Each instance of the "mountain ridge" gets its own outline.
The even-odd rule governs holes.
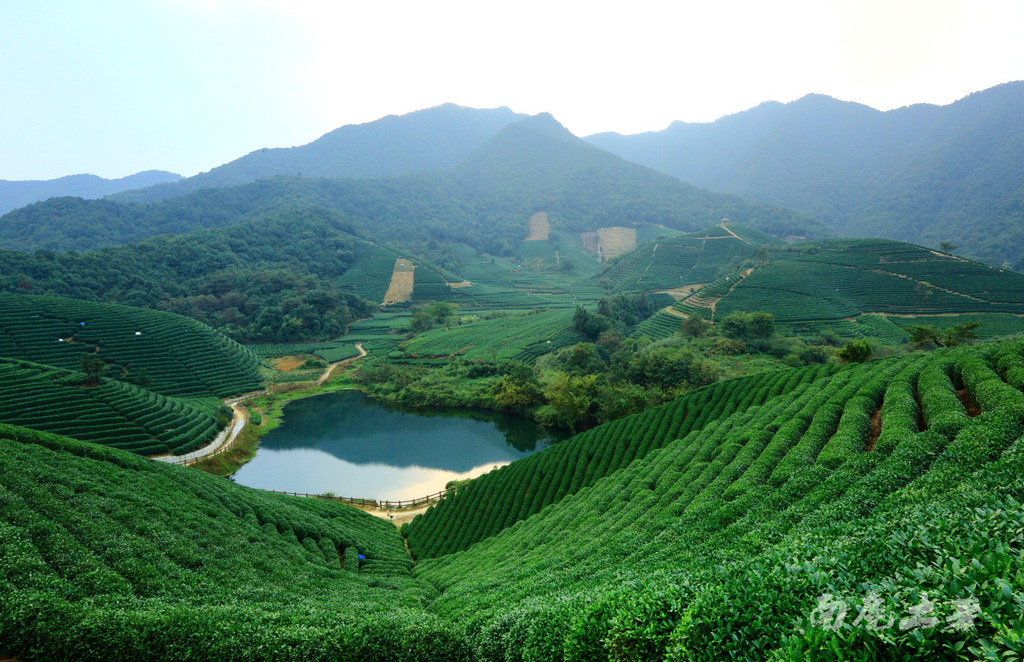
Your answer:
[[[161,170],[146,170],[121,178],[109,179],[86,173],[66,176],[48,180],[0,180],[0,215],[27,205],[54,197],[70,196],[91,199],[95,199],[128,190],[181,180],[181,175]]]
[[[706,188],[788,208],[818,218],[838,234],[846,236],[879,236],[933,246],[948,240],[962,247],[967,256],[1020,269],[1024,266],[1024,257],[1012,248],[1024,239],[1019,228],[1024,222],[1024,168],[1018,159],[1024,148],[1024,82],[1011,82],[972,94],[948,105],[917,104],[887,111],[813,94],[786,104],[771,102],[704,124],[674,123],[664,130],[628,136],[606,133],[585,137],[586,141],[626,158]]]

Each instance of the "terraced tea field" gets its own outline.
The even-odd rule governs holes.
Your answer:
[[[203,324],[179,315],[151,310],[64,298],[5,294],[0,293],[0,357],[20,359],[71,370],[78,370],[81,355],[94,353],[110,365],[119,366],[132,374],[145,373],[151,391],[173,396],[215,396],[219,398],[257,389],[260,384],[259,369],[260,361],[253,353]]]
[[[271,649],[280,660],[442,660],[835,659],[848,653],[870,659],[1014,658],[1024,629],[1020,619],[1024,591],[1024,341],[915,354],[846,367],[788,370],[717,383],[649,412],[609,423],[463,485],[402,529],[417,560],[414,566],[395,527],[342,504],[263,493],[179,467],[161,465],[121,452],[0,423],[0,643],[19,659],[242,658]]]
[[[535,314],[513,315],[491,319],[485,319],[448,328],[436,328],[417,336],[404,345],[405,358],[427,358],[448,357],[483,358],[495,360],[506,359],[532,361],[542,354],[579,342],[584,338],[570,329],[574,310],[560,309]]]

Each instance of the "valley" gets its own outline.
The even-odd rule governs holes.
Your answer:
[[[205,173],[95,199],[56,196],[0,216],[0,653],[21,660],[175,659],[430,660],[1016,659],[1024,631],[1024,274],[969,258],[1012,262],[1012,247],[969,252],[843,231],[838,212],[821,215],[814,188],[799,210],[782,191],[759,196],[722,175],[721,183],[751,198],[699,188],[595,147],[615,142],[626,155],[641,152],[609,137],[579,140],[552,117],[446,106],[335,131],[303,147],[257,151]],[[344,502],[415,500],[431,493],[430,504],[391,519]]]

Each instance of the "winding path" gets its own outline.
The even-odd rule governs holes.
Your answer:
[[[362,342],[357,342],[353,344],[360,353],[356,356],[345,359],[329,364],[322,375],[316,380],[316,385],[321,385],[327,381],[330,377],[335,368],[348,364],[365,357],[368,353],[363,347]]]
[[[224,452],[233,446],[238,436],[249,420],[249,410],[240,403],[246,400],[267,393],[267,389],[247,393],[240,396],[225,399],[224,403],[233,409],[233,419],[230,425],[221,431],[210,444],[190,453],[179,456],[169,455],[152,457],[152,459],[175,464],[188,465],[205,458]],[[337,367],[349,364],[366,356],[368,352],[363,348],[362,343],[356,342],[355,346],[360,355],[329,364],[322,375],[316,379],[316,385],[322,385],[329,379],[332,373]]]

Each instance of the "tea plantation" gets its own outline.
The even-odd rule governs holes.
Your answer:
[[[211,442],[224,422],[219,420],[220,398],[258,389],[262,381],[258,371],[260,360],[255,354],[199,322],[171,313],[56,297],[0,294],[0,422],[63,434],[145,455],[185,454]],[[82,371],[81,359],[99,359],[103,374],[97,383]]]
[[[591,660],[852,659],[1020,659],[1024,631],[1024,341],[921,353],[846,367],[790,370],[717,383],[650,412],[609,423],[469,483],[405,527],[414,562],[393,526],[338,503],[265,494],[179,467],[165,466],[116,450],[0,424],[0,653],[24,659]]]
[[[875,239],[844,239],[771,248],[765,255],[766,262],[753,265],[750,271],[713,282],[675,307],[682,312],[717,319],[736,311],[763,310],[772,313],[777,321],[795,327],[833,328],[844,335],[864,335],[850,330],[843,324],[867,314],[914,316],[1001,314],[999,325],[1017,332],[1024,329],[1024,323],[1007,323],[1015,316],[1024,316],[1024,275],[901,242]],[[890,329],[891,333],[899,334],[899,329]]]
[[[146,309],[57,297],[19,295],[0,293],[0,356],[26,360],[71,370],[78,369],[81,354],[96,354],[110,366],[119,367],[135,377],[144,371],[151,390],[167,395],[223,397],[257,389],[261,381],[258,372],[260,361],[252,352],[199,322],[179,315]]]

